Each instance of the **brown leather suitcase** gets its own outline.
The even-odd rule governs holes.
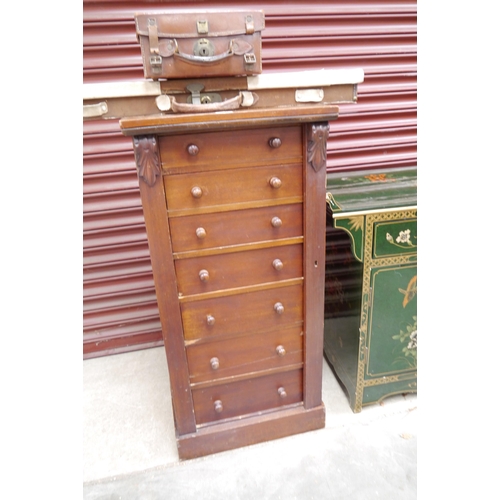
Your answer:
[[[140,43],[145,78],[158,79],[193,78],[220,76],[252,75],[262,73],[261,44],[261,31],[265,28],[264,11],[232,11],[228,12],[198,12],[162,14],[135,14],[137,37]]]

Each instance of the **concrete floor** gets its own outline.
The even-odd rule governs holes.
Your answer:
[[[358,415],[352,412],[342,388],[327,363],[323,362],[323,399],[326,409],[326,428],[183,462],[178,459],[170,398],[168,372],[164,348],[146,350],[87,360],[83,364],[83,487],[84,499],[93,500],[220,499],[243,500],[301,500],[312,499],[359,500],[380,498],[386,500],[417,499],[417,395],[393,396],[378,404],[365,407]]]

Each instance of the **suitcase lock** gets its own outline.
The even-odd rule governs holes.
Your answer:
[[[213,93],[201,93],[204,87],[202,84],[195,83],[186,86],[186,89],[192,94],[187,98],[187,102],[197,105],[202,104],[209,104],[218,102],[222,102],[221,94]]]
[[[202,38],[197,40],[194,46],[193,53],[195,56],[208,58],[213,56],[215,52],[215,48],[213,43],[208,39]]]

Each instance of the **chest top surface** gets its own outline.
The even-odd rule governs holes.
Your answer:
[[[417,202],[417,167],[408,168],[358,171],[354,174],[344,173],[327,174],[327,202],[333,215],[337,214],[341,215],[347,212],[353,212],[394,208],[406,206],[414,206]]]

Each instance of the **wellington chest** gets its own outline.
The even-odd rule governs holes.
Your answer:
[[[189,458],[323,427],[325,412],[321,397],[325,236],[325,200],[326,152],[329,123],[338,117],[338,106],[328,104],[303,106],[299,109],[281,108],[232,112],[225,114],[162,115],[121,119],[122,133],[132,135],[159,307],[169,368],[179,456]]]
[[[260,32],[265,26],[262,11],[150,15],[136,15],[137,34],[141,42],[145,76],[155,79],[142,89],[149,94],[123,100],[120,90],[114,94],[117,99],[89,101],[87,111],[104,116],[121,115],[120,126],[124,134],[132,137],[170,379],[179,458],[191,458],[323,427],[326,413],[321,399],[322,379],[325,248],[327,143],[330,126],[338,117],[338,102],[356,102],[356,84],[364,80],[362,70],[299,72],[261,75]]]
[[[354,175],[329,174],[327,184],[327,207],[324,352],[335,372],[347,390],[351,408],[358,413],[364,405],[378,402],[387,396],[400,393],[416,392],[417,386],[417,243],[416,168],[358,172]]]

